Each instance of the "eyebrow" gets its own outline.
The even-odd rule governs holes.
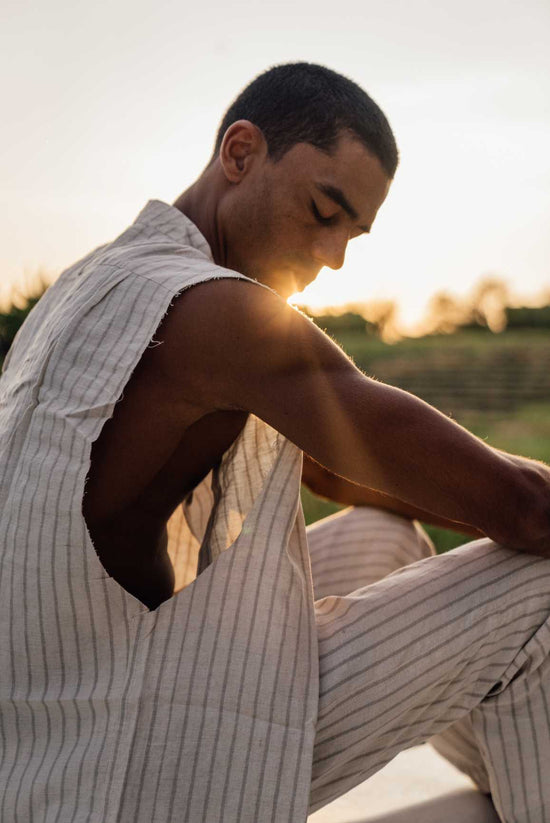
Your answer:
[[[316,183],[316,187],[344,210],[352,220],[356,221],[358,218],[358,214],[351,204],[349,202],[341,189],[338,188],[329,184],[320,183]],[[370,233],[370,227],[364,226],[358,226],[365,233]]]

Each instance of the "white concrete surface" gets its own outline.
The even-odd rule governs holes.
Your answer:
[[[490,800],[478,792],[471,780],[455,768],[427,744],[401,753],[381,771],[347,793],[308,817],[308,823],[500,823]]]

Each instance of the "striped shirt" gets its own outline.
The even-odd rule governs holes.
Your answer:
[[[299,493],[302,454],[298,448],[253,415],[220,464],[176,511],[169,522],[169,549],[176,573],[176,594],[152,612],[109,577],[95,552],[81,510],[92,448],[146,347],[155,344],[154,333],[178,292],[204,281],[244,276],[214,264],[207,242],[191,222],[174,207],[153,199],[116,240],[97,249],[65,271],[43,297],[20,330],[5,362],[0,384],[0,616],[0,752],[1,820],[5,823],[221,823],[295,823],[307,817],[318,694],[318,655],[311,573]]]

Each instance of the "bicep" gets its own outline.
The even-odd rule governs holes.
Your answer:
[[[345,407],[363,401],[368,380],[354,365],[344,352],[310,321],[270,291],[245,281],[221,280],[195,286],[177,299],[157,337],[165,342],[157,351],[187,400],[207,409],[237,409],[255,414],[322,463],[329,459],[331,450],[340,451],[351,424]]]
[[[174,389],[175,403],[194,404],[198,415],[226,408],[254,413],[335,474],[458,522],[471,523],[491,536],[520,534],[514,523],[527,495],[526,486],[516,468],[473,435],[413,395],[366,377],[326,335],[270,291],[245,281],[220,280],[195,286],[178,299],[156,337],[166,344],[154,349]]]

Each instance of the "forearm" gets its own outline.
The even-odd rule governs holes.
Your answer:
[[[337,394],[339,408],[335,408],[332,421],[349,431],[349,445],[335,454],[330,437],[319,447],[314,443],[312,456],[335,473],[449,521],[468,524],[503,544],[521,547],[531,542],[535,530],[544,530],[542,509],[550,499],[550,478],[535,477],[532,469],[495,450],[421,400],[394,387],[378,383],[362,401],[361,382],[358,378],[356,398],[348,388]]]
[[[410,519],[416,519],[435,526],[452,530],[475,537],[483,537],[484,533],[470,525],[449,520],[377,491],[351,482],[334,474],[304,454],[302,481],[307,488],[315,494],[326,499],[348,506],[369,506],[385,510]]]
[[[448,521],[469,524],[499,543],[529,551],[534,547],[550,554],[550,470],[515,463],[415,396],[364,376],[326,335],[270,291],[248,284],[234,285],[221,279],[214,290],[204,283],[187,291],[171,312],[172,323],[167,332],[170,344],[162,345],[161,367],[178,388],[175,396],[186,414],[191,404],[199,416],[214,411],[242,411],[256,415],[333,473]],[[200,369],[188,366],[196,361]]]

